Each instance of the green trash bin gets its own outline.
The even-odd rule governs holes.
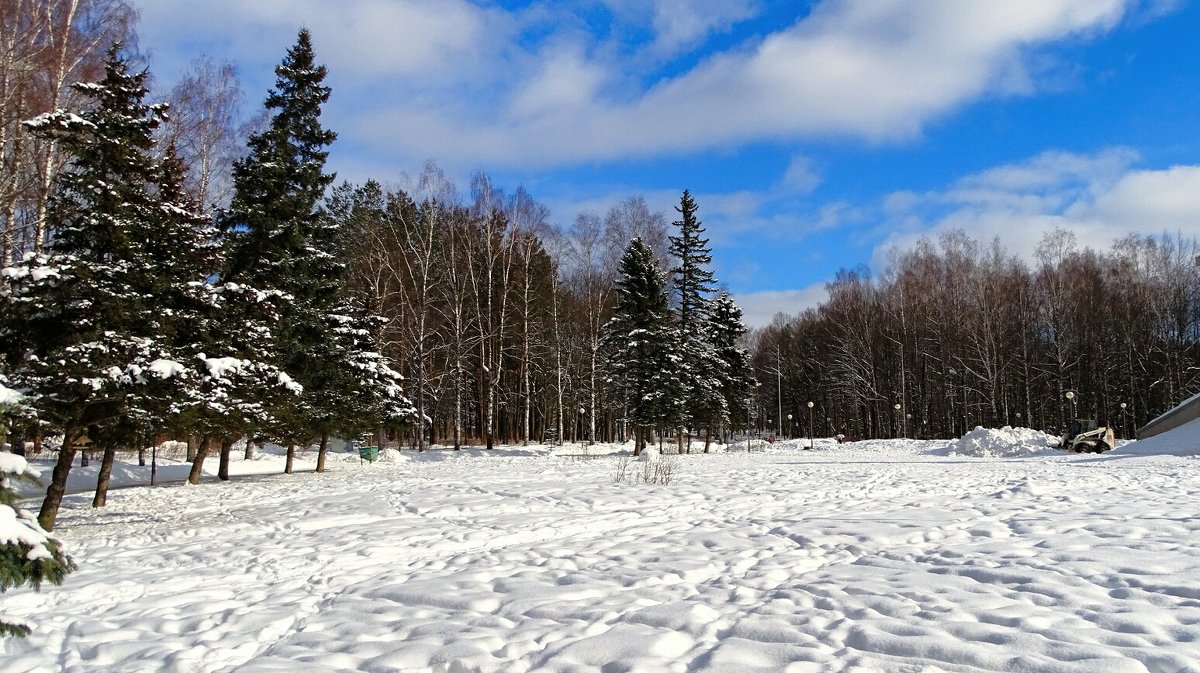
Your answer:
[[[379,447],[375,446],[364,446],[359,448],[360,461],[365,460],[369,462],[374,462],[378,459]]]

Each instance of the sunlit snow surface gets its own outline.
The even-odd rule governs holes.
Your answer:
[[[1200,463],[1193,456],[1137,455],[1136,443],[1101,456],[1051,452],[987,459],[946,451],[950,441],[894,440],[837,445],[817,439],[815,451],[801,451],[806,442],[784,442],[747,454],[743,443],[726,453],[683,456],[671,485],[614,484],[615,447],[594,447],[588,457],[553,456],[548,449],[385,454],[386,461],[360,466],[356,458],[338,455],[328,473],[239,477],[231,482],[115,490],[105,510],[90,509],[90,496],[69,496],[58,530],[80,566],[63,587],[4,594],[5,611],[34,622],[33,636],[0,644],[2,671],[235,671],[640,672],[961,671],[1200,671]],[[279,467],[271,455],[234,468]],[[583,453],[583,446],[569,445],[554,452]]]

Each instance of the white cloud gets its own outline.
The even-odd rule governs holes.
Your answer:
[[[1125,148],[1114,148],[1090,155],[1055,152],[1045,152],[1025,162],[997,167],[962,179],[944,191],[919,194],[900,192],[885,198],[883,230],[889,232],[873,254],[873,266],[881,269],[891,247],[908,248],[921,236],[936,237],[939,233],[958,228],[984,243],[997,237],[1007,250],[1031,261],[1044,234],[1058,227],[1074,232],[1080,245],[1105,250],[1115,241],[1131,233],[1149,234],[1166,232],[1200,237],[1200,166],[1179,165],[1160,169],[1136,169],[1137,154]]]
[[[656,35],[653,51],[663,54],[674,54],[700,43],[712,33],[728,30],[733,24],[756,15],[760,10],[757,2],[750,0],[658,0],[654,4],[653,25]]]
[[[821,178],[810,159],[806,156],[798,155],[793,157],[779,182],[778,188],[794,195],[805,195],[814,190],[821,183]]]
[[[793,316],[808,308],[815,308],[827,300],[828,294],[823,281],[798,290],[766,291],[733,294],[734,300],[743,311],[743,322],[750,327],[764,327],[770,324],[778,312]]]
[[[297,29],[304,26],[312,32],[319,60],[330,67],[331,75],[344,83],[379,77],[402,78],[411,82],[444,86],[449,82],[462,85],[480,70],[503,67],[498,58],[515,29],[513,17],[505,12],[484,8],[465,0],[269,0],[204,0],[144,0],[140,3],[141,33],[152,38],[144,46],[167,57],[173,67],[206,50],[211,57],[230,60],[245,68],[273,67],[282,57],[284,48],[293,43]],[[167,51],[182,48],[198,49],[182,58]]]
[[[692,151],[756,140],[844,135],[877,141],[911,137],[930,121],[983,97],[1027,92],[1038,84],[1026,64],[1039,47],[1073,36],[1088,36],[1112,29],[1143,0],[1013,0],[986,2],[951,0],[824,0],[804,17],[758,39],[706,57],[688,71],[645,84],[645,46],[613,45],[569,13],[574,6],[535,5],[517,12],[469,0],[208,0],[153,0],[141,8],[151,39],[228,47],[229,52],[214,54],[256,69],[275,62],[300,23],[313,30],[319,57],[331,67],[331,80],[350,83],[358,89],[334,92],[343,136],[370,138],[377,151],[411,163],[434,155],[444,162],[533,167]],[[760,11],[758,1],[661,0],[638,11],[626,0],[609,0],[630,15],[652,11],[655,49],[682,51]]]
[[[511,114],[519,117],[532,119],[572,111],[592,100],[609,75],[606,70],[586,60],[581,45],[566,45],[546,50],[541,59],[540,69],[516,93],[510,109]]]
[[[715,34],[727,32],[738,23],[761,14],[763,2],[759,0],[601,0],[619,21],[642,30],[649,26],[654,37],[648,46],[637,51],[638,60],[651,59],[657,61],[668,59],[693,50]]]

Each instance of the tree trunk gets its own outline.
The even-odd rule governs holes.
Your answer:
[[[249,435],[247,435],[246,440],[244,454],[243,459],[248,461],[253,459],[253,444]]]
[[[461,364],[461,359],[456,364],[455,405],[454,432],[454,450],[457,451],[461,450],[462,434],[463,395],[463,388],[462,384],[463,372]]]
[[[490,380],[490,372],[487,393],[486,416],[485,420],[486,428],[486,449],[491,451],[494,447],[495,404],[495,389]]]
[[[88,467],[90,463],[89,462],[89,457],[88,452],[86,448],[79,451],[81,460],[80,467]]]
[[[227,436],[222,439],[220,447],[218,478],[223,481],[227,481],[230,479],[229,475],[229,471],[233,439],[231,436]]]
[[[52,474],[52,478],[38,516],[38,521],[42,528],[49,532],[53,530],[62,499],[65,493],[68,476],[73,463],[75,450],[73,445],[83,433],[82,427],[66,427],[64,434],[63,445],[60,449],[58,459]]]
[[[10,451],[14,454],[20,456],[26,456],[25,444],[25,440],[23,432],[19,430],[13,430],[9,435]]]
[[[115,459],[116,447],[109,447],[105,448],[102,458],[102,462],[98,476],[96,489],[92,505],[95,508],[104,507],[106,503],[111,474]]]
[[[705,454],[710,453],[711,438],[714,430],[710,427],[706,431],[704,447],[703,451]]]
[[[189,463],[195,459],[197,452],[197,436],[189,434],[187,438],[187,449],[186,458]]]
[[[196,448],[196,454],[193,459],[188,479],[188,483],[194,485],[199,484],[201,476],[204,460],[206,459],[209,449],[209,443],[210,435],[206,435],[201,436],[198,446]]]
[[[144,446],[144,442],[139,442],[138,454],[139,466],[142,467],[146,466],[146,451]]]
[[[321,473],[325,471],[325,466],[328,444],[329,436],[329,432],[323,432],[321,437],[316,468],[316,472]]]
[[[286,455],[285,474],[292,474],[294,470],[295,443],[289,442]]]

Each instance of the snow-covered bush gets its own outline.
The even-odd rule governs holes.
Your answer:
[[[59,585],[67,573],[75,568],[58,541],[44,530],[32,515],[17,507],[16,480],[36,481],[24,458],[10,453],[0,453],[0,592],[25,584],[38,588],[43,581]],[[0,613],[0,636],[7,635],[25,636],[31,632],[27,624],[6,618]]]

